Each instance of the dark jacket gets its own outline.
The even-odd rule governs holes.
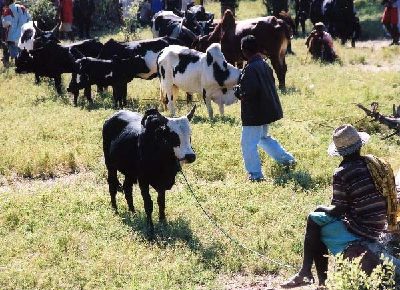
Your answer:
[[[257,55],[250,60],[242,72],[239,81],[241,105],[241,117],[243,126],[256,126],[269,124],[282,118],[283,114],[281,104],[276,89],[272,70],[262,58],[261,56]]]

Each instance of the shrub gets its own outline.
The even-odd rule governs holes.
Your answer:
[[[53,4],[52,0],[40,0],[32,1],[34,0],[30,0],[23,2],[28,8],[33,20],[38,21],[40,29],[48,30],[52,29],[57,23],[56,15],[57,13],[56,9]]]
[[[377,289],[384,290],[395,289],[394,275],[395,277],[394,264],[382,256],[383,263],[375,268],[369,277],[361,268],[360,263],[361,257],[356,258],[351,261],[344,259],[342,255],[335,256],[335,265],[332,270],[328,271],[328,278],[326,286],[330,290],[365,290],[370,289],[379,290]]]
[[[95,3],[95,10],[93,18],[92,17],[94,28],[103,28],[122,24],[122,15],[121,6],[118,0],[96,0]]]

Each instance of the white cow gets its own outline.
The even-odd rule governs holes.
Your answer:
[[[178,94],[178,88],[189,93],[197,93],[202,94],[207,107],[209,117],[213,118],[213,111],[211,105],[211,100],[218,104],[221,116],[224,114],[224,105],[229,105],[234,103],[238,100],[234,95],[233,86],[237,84],[240,74],[240,70],[227,63],[222,53],[220,44],[214,43],[203,53],[182,46],[174,45],[165,48],[161,53],[157,61],[160,80],[160,96],[163,103],[167,105],[171,115],[175,115],[175,107],[174,103]]]

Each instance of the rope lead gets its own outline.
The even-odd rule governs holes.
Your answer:
[[[230,235],[221,227],[219,225],[210,215],[204,208],[201,204],[198,198],[192,189],[185,175],[182,170],[181,168],[180,170],[179,170],[183,177],[190,192],[194,198],[196,202],[198,207],[199,207],[210,222],[217,229],[227,238],[234,244],[240,248],[244,249],[270,262],[279,266],[292,269],[295,269],[295,267],[270,258],[259,252],[246,246]]]

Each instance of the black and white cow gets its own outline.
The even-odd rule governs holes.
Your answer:
[[[159,11],[153,16],[152,23],[152,29],[153,37],[166,37],[164,36],[175,38],[181,40],[183,44],[188,47],[192,47],[196,43],[198,39],[197,35],[201,35],[201,28],[199,24],[193,22],[193,25],[189,25],[194,30],[190,30],[185,22],[186,19],[175,14],[171,11]]]
[[[58,23],[52,30],[48,31],[43,31],[37,27],[36,21],[30,21],[22,25],[21,30],[21,35],[18,41],[18,46],[21,50],[25,49],[28,51],[42,47],[47,44],[52,42],[56,43],[60,43],[57,37],[57,31],[59,27]]]
[[[43,31],[37,27],[37,21],[30,21],[21,26],[21,35],[18,41],[18,46],[21,50],[25,50],[30,51],[42,47],[47,44],[52,43],[60,43],[57,37],[57,31],[59,27],[58,23],[52,30],[48,31]],[[35,80],[36,84],[40,84],[40,79],[39,75],[35,74]]]
[[[126,59],[122,59],[115,55],[112,60],[106,60],[89,57],[83,57],[77,60],[76,63],[78,67],[78,72],[76,80],[76,83],[71,83],[69,89],[75,91],[95,84],[103,88],[109,86],[113,86],[113,96],[115,107],[122,107],[126,106],[127,100],[127,83],[128,83],[139,74],[149,73],[149,70],[143,58],[140,56],[131,57]]]
[[[116,197],[117,191],[123,191],[130,211],[135,212],[132,193],[133,184],[138,183],[144,202],[148,225],[152,234],[154,229],[152,219],[153,204],[148,190],[151,185],[158,193],[157,201],[159,206],[159,220],[165,223],[165,191],[171,189],[175,182],[175,177],[180,168],[180,163],[191,163],[195,161],[196,156],[191,146],[191,131],[189,123],[194,114],[195,106],[187,116],[177,118],[167,118],[163,116],[155,109],[147,110],[144,115],[129,111],[120,111],[107,120],[103,127],[103,148],[108,177],[109,192],[111,197],[111,205],[117,211]],[[117,176],[117,172],[122,173],[125,177],[122,187]]]
[[[240,74],[240,70],[226,62],[225,58],[221,51],[221,47],[219,43],[214,43],[203,53],[185,47],[173,45],[164,49],[160,55],[158,61],[158,65],[160,81],[160,94],[161,100],[168,108],[171,114],[175,115],[175,107],[174,103],[178,94],[178,88],[190,93],[197,93],[202,94],[207,107],[209,117],[213,118],[213,113],[211,105],[211,100],[218,104],[221,116],[224,114],[224,105],[230,105],[237,101],[233,91],[233,86],[237,84]]]

